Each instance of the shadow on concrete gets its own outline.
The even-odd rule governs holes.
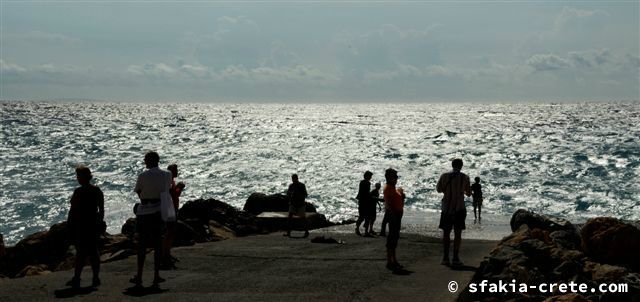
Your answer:
[[[70,298],[81,295],[86,295],[97,290],[95,287],[82,287],[78,288],[67,288],[53,291],[56,298]]]
[[[451,266],[451,269],[457,271],[470,271],[474,272],[478,269],[475,267],[470,266],[466,265],[461,265],[463,266]]]
[[[149,287],[145,287],[140,285],[136,285],[136,286],[131,287],[124,290],[123,293],[125,295],[135,297],[140,297],[157,294],[161,294],[168,291],[168,289],[162,289],[158,286],[157,285],[153,285]]]
[[[409,270],[403,269],[397,269],[392,271],[392,274],[396,275],[405,276],[413,274],[414,272]]]

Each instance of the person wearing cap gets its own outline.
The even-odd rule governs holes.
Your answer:
[[[67,225],[76,249],[74,277],[66,285],[76,288],[80,288],[80,277],[87,257],[89,259],[93,274],[92,287],[96,287],[100,285],[99,273],[100,269],[100,257],[98,249],[98,241],[99,237],[104,231],[104,195],[100,188],[91,184],[92,174],[89,168],[81,165],[75,169],[76,177],[80,187],[74,190],[70,203],[71,203],[70,209],[68,215]]]
[[[305,200],[308,195],[306,187],[303,183],[299,181],[297,174],[292,174],[291,178],[293,182],[288,186],[287,196],[289,200],[289,211],[287,223],[288,228],[285,236],[289,237],[291,234],[291,221],[294,215],[299,216],[302,220],[303,225],[305,229],[304,238],[309,237],[309,232],[307,223],[306,218],[306,207]]]
[[[369,233],[369,226],[370,220],[368,208],[370,205],[372,199],[370,194],[371,180],[373,173],[367,170],[364,174],[364,179],[360,181],[358,193],[356,197],[358,201],[358,210],[359,214],[358,218],[356,222],[356,227],[355,231],[357,235],[361,236],[360,226],[364,220],[365,236],[371,236]]]
[[[136,211],[136,232],[139,237],[137,259],[137,274],[128,281],[137,285],[142,285],[142,276],[146,252],[146,248],[150,247],[154,248],[154,273],[153,286],[165,281],[159,274],[162,258],[162,238],[165,231],[165,224],[161,217],[160,208],[160,194],[171,187],[172,173],[158,168],[160,159],[158,153],[152,151],[145,154],[144,161],[147,170],[139,174],[134,190],[139,197],[141,202]]]
[[[470,182],[469,176],[461,172],[463,165],[462,159],[457,159],[452,160],[452,171],[442,174],[439,179],[437,185],[437,193],[444,193],[441,204],[441,215],[439,224],[439,228],[443,230],[443,248],[444,254],[441,264],[445,265],[462,266],[463,264],[460,260],[459,253],[461,242],[461,232],[465,229],[466,209],[464,198],[465,194],[467,197],[471,195]],[[454,234],[453,263],[449,261],[450,233],[453,228]]]
[[[386,244],[387,252],[387,263],[386,267],[394,272],[402,269],[402,265],[399,264],[396,257],[396,250],[400,234],[401,221],[403,213],[404,201],[406,197],[402,189],[403,188],[396,188],[397,181],[399,177],[396,170],[390,168],[385,171],[386,186],[383,191],[383,195],[386,207],[389,212],[389,231]]]

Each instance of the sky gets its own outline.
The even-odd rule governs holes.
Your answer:
[[[332,1],[225,1],[22,1],[0,0],[0,100],[88,99],[121,101],[276,102],[416,102],[480,101],[484,102],[539,101],[640,101],[640,1]]]

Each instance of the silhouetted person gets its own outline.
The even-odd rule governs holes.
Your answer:
[[[437,192],[444,193],[441,208],[441,214],[439,226],[443,231],[443,238],[444,254],[441,264],[445,265],[462,266],[463,264],[460,260],[459,253],[461,242],[461,233],[465,228],[466,209],[464,201],[464,195],[470,196],[471,194],[469,177],[461,172],[463,165],[462,159],[454,159],[452,162],[453,171],[442,174],[439,179],[437,185]],[[450,264],[449,257],[450,235],[452,228],[454,231],[454,239],[453,260]]]
[[[176,258],[171,255],[171,249],[175,235],[177,221],[170,221],[166,223],[166,232],[163,244],[163,268],[175,268],[174,263],[178,261]],[[178,213],[179,207],[179,198],[181,194],[185,187],[185,184],[182,182],[175,183],[175,179],[178,175],[178,166],[175,164],[171,164],[166,168],[172,173],[171,186],[169,192],[172,198],[173,204],[176,214]]]
[[[388,219],[389,221],[389,233],[387,237],[386,247],[387,249],[387,262],[386,267],[394,272],[402,269],[402,265],[399,264],[396,257],[396,250],[400,234],[401,222],[403,214],[405,195],[402,188],[396,188],[398,177],[396,170],[389,168],[385,172],[386,185],[383,192],[385,203],[389,211]]]
[[[71,204],[68,216],[68,226],[76,251],[74,277],[66,284],[75,288],[80,288],[80,277],[87,257],[89,258],[93,274],[92,286],[96,287],[100,285],[99,273],[100,269],[100,258],[98,248],[98,239],[103,231],[104,217],[104,196],[102,191],[98,187],[91,184],[92,174],[89,168],[84,166],[80,166],[75,169],[77,181],[81,185],[74,192],[71,198]]]
[[[285,236],[290,236],[291,230],[291,223],[293,215],[299,216],[302,220],[303,226],[305,230],[304,236],[305,238],[309,236],[308,225],[307,225],[305,209],[305,200],[308,195],[307,192],[306,187],[303,183],[299,182],[298,175],[296,174],[291,175],[292,182],[289,186],[287,193],[287,196],[289,200],[289,211],[287,224],[288,228]]]
[[[158,167],[160,158],[157,152],[148,152],[144,158],[145,165],[147,170],[139,174],[134,191],[138,194],[141,202],[136,211],[136,232],[139,238],[138,246],[137,265],[137,274],[129,281],[137,285],[142,285],[142,276],[146,252],[147,247],[154,247],[154,274],[153,285],[166,281],[158,275],[162,259],[162,237],[165,231],[165,224],[161,217],[160,208],[160,194],[170,187],[172,176],[170,172],[162,170]]]
[[[358,218],[356,222],[356,227],[355,231],[357,235],[361,235],[360,227],[363,221],[365,222],[365,235],[368,235],[368,224],[369,222],[367,210],[371,202],[371,198],[370,191],[371,183],[370,181],[372,177],[373,173],[367,170],[364,174],[364,178],[359,184],[359,189],[356,198],[358,201],[358,210],[359,214]]]
[[[472,202],[474,214],[474,224],[477,220],[477,222],[481,222],[481,212],[482,204],[483,200],[482,187],[480,183],[481,181],[479,177],[475,177],[475,183],[471,185],[471,187],[473,202]],[[476,208],[477,210],[477,216],[476,213]]]
[[[373,190],[370,193],[370,204],[367,208],[367,215],[369,219],[368,228],[368,234],[371,236],[375,236],[376,234],[373,228],[374,223],[376,219],[377,212],[376,207],[380,207],[379,201],[385,201],[380,198],[380,191],[381,185],[380,183],[376,183]]]

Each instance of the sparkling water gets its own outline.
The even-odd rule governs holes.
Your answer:
[[[124,220],[133,216],[132,207],[138,198],[132,190],[138,173],[145,169],[142,160],[146,151],[155,150],[161,155],[161,168],[176,162],[180,171],[179,179],[188,184],[180,201],[212,197],[241,208],[252,192],[276,193],[285,192],[293,172],[307,185],[310,200],[331,220],[338,221],[357,216],[355,196],[364,170],[373,171],[373,182],[383,182],[384,170],[389,167],[397,169],[401,177],[399,183],[408,195],[406,206],[415,213],[426,212],[431,216],[438,211],[441,197],[434,189],[439,175],[450,170],[450,160],[458,156],[464,160],[463,172],[482,179],[485,213],[506,219],[519,207],[576,220],[604,215],[628,219],[640,219],[640,139],[640,103],[526,104],[137,104],[93,102],[24,102],[0,101],[0,231],[9,245],[28,234],[46,229],[52,224],[66,219],[71,194],[77,186],[74,171],[75,165],[86,164],[94,173],[94,183],[104,191],[108,232],[119,232]]]

